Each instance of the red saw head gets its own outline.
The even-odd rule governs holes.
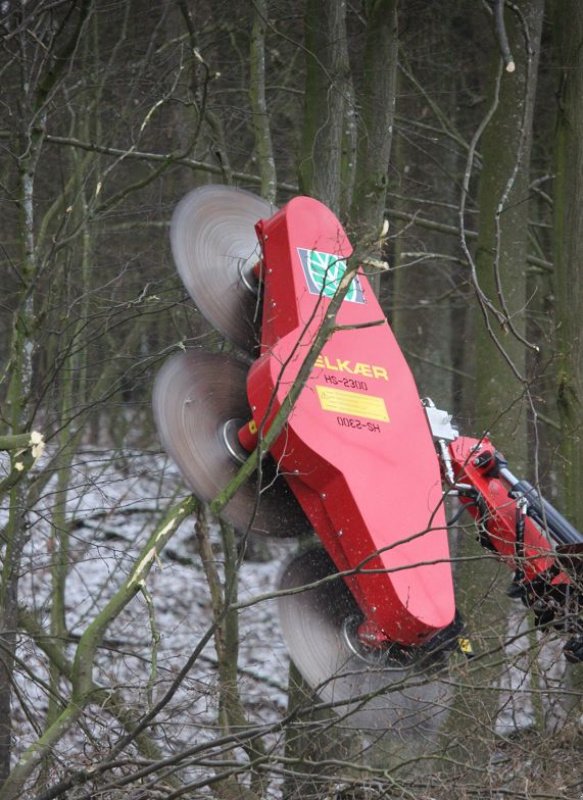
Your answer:
[[[346,276],[352,248],[339,221],[322,203],[307,197],[295,198],[277,212],[250,194],[226,187],[207,186],[190,193],[179,205],[172,221],[172,248],[181,275],[196,304],[213,325],[254,360],[250,368],[232,359],[196,355],[178,357],[160,374],[154,394],[156,418],[163,442],[195,493],[205,501],[226,486],[243,457],[268,430],[303,368],[307,378],[270,452],[271,463],[249,490],[240,491],[223,513],[237,527],[250,531],[301,534],[308,520],[324,547],[320,555],[299,555],[284,571],[280,586],[288,592],[280,601],[282,625],[294,660],[306,678],[325,700],[343,705],[357,726],[399,728],[401,719],[432,729],[435,709],[447,707],[437,679],[426,680],[424,670],[435,667],[431,643],[454,619],[455,607],[439,466],[429,426],[412,376],[363,270],[356,270],[334,320],[330,317],[332,301]],[[377,716],[363,715],[354,694],[388,693],[388,701],[371,703]],[[330,326],[321,348],[314,350],[324,324]],[[415,688],[401,686],[406,675],[411,675]],[[286,496],[281,478],[294,494]]]
[[[440,471],[433,441],[413,377],[364,273],[358,269],[337,314],[334,329],[317,356],[306,383],[287,420],[286,427],[271,451],[338,570],[347,573],[346,582],[366,617],[362,635],[381,646],[386,640],[408,646],[423,643],[454,620],[455,606]],[[329,209],[314,199],[298,196],[270,218],[259,221],[256,227],[262,250],[263,308],[260,357],[250,368],[246,386],[255,429],[265,430],[283,403],[329,311],[331,301],[344,275],[352,248],[341,225]]]

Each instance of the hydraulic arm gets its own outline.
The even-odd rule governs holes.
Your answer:
[[[514,573],[509,593],[520,598],[533,610],[537,624],[554,626],[571,634],[565,648],[565,656],[572,661],[583,661],[583,632],[581,612],[581,589],[577,578],[581,571],[583,551],[583,536],[529,483],[514,476],[505,459],[488,438],[477,439],[458,435],[447,413],[436,409],[430,401],[424,401],[441,465],[445,491],[458,497],[462,505],[477,521],[479,541],[484,547],[500,556]]]

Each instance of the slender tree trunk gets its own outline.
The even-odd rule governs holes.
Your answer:
[[[20,173],[20,272],[23,284],[20,302],[15,314],[10,356],[10,382],[7,396],[12,434],[23,433],[28,426],[27,413],[33,378],[33,357],[35,328],[33,298],[33,290],[36,271],[36,254],[34,231],[34,177],[42,143],[42,131],[31,126],[21,141],[22,154]],[[18,610],[18,587],[22,555],[28,534],[26,521],[27,511],[27,485],[24,479],[11,490],[9,518],[4,533],[5,537],[2,572],[0,580],[0,783],[6,780],[10,771],[12,728],[12,715],[11,702]]]
[[[197,520],[197,538],[209,589],[215,625],[214,640],[218,663],[219,687],[219,721],[224,734],[235,733],[243,734],[248,725],[239,690],[238,678],[239,656],[239,618],[236,606],[238,593],[238,573],[239,563],[236,538],[233,527],[220,521],[224,561],[224,575],[220,575],[211,545],[206,507],[200,506]],[[249,770],[251,775],[250,790],[246,796],[247,800],[263,797],[265,792],[265,774],[256,768],[255,762],[265,755],[261,738],[257,737],[252,743],[243,746],[250,763]],[[224,782],[241,791],[239,784],[234,780]]]
[[[20,129],[14,139],[12,151],[19,154],[18,167],[19,250],[18,265],[21,286],[14,318],[7,373],[10,377],[7,393],[9,426],[13,435],[25,432],[32,423],[33,358],[38,336],[34,294],[39,265],[35,227],[35,182],[44,142],[47,110],[51,95],[75,51],[90,4],[89,0],[82,0],[75,23],[63,41],[44,50],[38,65],[32,54],[28,32],[24,24],[18,38],[21,100],[19,111]],[[4,533],[3,567],[0,577],[0,784],[9,779],[10,768],[12,729],[11,703],[18,617],[18,588],[23,550],[29,534],[27,519],[29,504],[27,480],[22,480],[11,491],[9,518]],[[45,32],[42,22],[35,36],[42,38]]]
[[[266,67],[265,62],[265,32],[269,6],[268,0],[258,0],[254,4],[254,14],[251,35],[250,58],[250,97],[255,137],[255,143],[259,172],[261,176],[261,194],[268,201],[275,202],[276,190],[276,174],[275,165],[266,97],[265,82]]]
[[[369,0],[365,3],[367,19],[366,38],[362,86],[358,94],[359,118],[356,175],[350,221],[350,228],[356,238],[380,236],[385,214],[388,173],[394,123],[397,75],[398,37],[397,14],[398,0]],[[378,295],[380,283],[380,275],[371,275],[373,287]]]
[[[544,2],[527,0],[505,8],[504,15],[516,71],[506,72],[494,35],[486,40],[494,54],[488,75],[488,93],[484,116],[470,147],[470,155],[479,147],[482,161],[478,198],[479,228],[475,260],[467,253],[474,272],[474,286],[480,302],[474,310],[474,327],[476,384],[474,394],[463,404],[472,414],[475,433],[490,429],[495,445],[511,460],[514,471],[521,472],[526,465],[527,443],[526,405],[523,395],[526,385],[526,278],[528,231],[529,170],[535,86]],[[478,657],[463,669],[462,685],[448,726],[446,745],[459,752],[459,760],[478,768],[490,752],[498,718],[500,686],[508,682],[510,664],[500,660],[498,649],[507,635],[506,622],[511,606],[505,592],[509,582],[507,569],[485,555],[475,541],[475,528],[462,519],[458,555],[469,560],[456,568],[456,594],[459,609],[466,622]],[[463,186],[469,189],[469,172],[467,168]],[[515,702],[524,702],[522,695],[514,695]],[[476,562],[484,554],[483,564]]]
[[[337,214],[346,195],[342,185],[342,175],[346,173],[346,160],[343,156],[343,144],[346,140],[345,124],[347,116],[353,111],[346,36],[346,0],[307,0],[305,19],[306,73],[304,118],[300,159],[298,174],[300,192],[318,198]],[[322,719],[316,715],[310,722],[311,736],[308,740],[292,727],[286,734],[286,754],[300,763],[314,755],[314,745],[319,752],[329,752],[330,735],[318,733],[318,726]],[[322,787],[315,776],[318,771],[316,767],[304,770],[307,774],[301,779],[292,778],[286,781],[284,792],[285,800],[292,800],[299,797],[318,797]],[[305,706],[306,698],[313,697],[313,693],[292,664],[290,670],[288,704],[290,710]],[[337,755],[342,755],[341,735],[335,727],[338,734]]]
[[[583,94],[583,5],[575,0],[565,0],[554,4],[557,59],[560,71],[559,103],[555,143],[554,236],[557,338],[558,356],[557,396],[561,425],[561,454],[562,458],[561,485],[564,512],[583,530],[583,502],[581,498],[581,487],[583,483],[583,216],[583,107],[581,101]]]
[[[459,254],[458,243],[453,237],[446,238],[441,231],[426,230],[421,234],[405,222],[390,230],[394,243],[391,323],[416,379],[420,393],[435,400],[439,407],[452,411],[452,319],[461,304],[451,290],[455,283],[456,264],[454,256]],[[421,121],[428,100],[416,89],[420,83],[429,95],[441,98],[440,109],[451,121],[455,118],[457,103],[456,85],[451,72],[431,67],[421,74],[408,73],[413,80],[404,79],[400,85],[399,119],[403,121],[403,131],[398,126],[393,159],[393,170],[398,176],[397,197],[391,202],[391,208],[410,216],[421,201],[439,197],[439,201],[431,211],[432,219],[452,226],[455,222],[455,184],[451,181],[444,181],[444,175],[459,175],[461,159],[459,149],[452,147],[445,137],[434,135],[431,141],[410,131],[407,126],[408,121]],[[421,47],[443,52],[451,48],[453,38],[450,31],[436,28],[433,15],[419,21],[403,7],[402,17],[405,29],[414,23],[418,28]],[[415,62],[417,54],[414,50],[408,55]],[[419,150],[426,157],[419,165]]]
[[[349,82],[349,69],[346,36],[346,0],[308,0],[305,19],[307,63],[305,97],[305,110],[299,171],[300,192],[315,197],[330,207],[335,213],[339,212],[341,198],[342,152],[345,118],[350,93],[347,89]]]
[[[483,164],[480,177],[479,200],[480,221],[476,257],[478,282],[482,294],[480,303],[483,316],[476,316],[476,389],[475,405],[477,424],[483,430],[491,430],[497,445],[512,462],[518,473],[526,468],[527,441],[525,392],[526,388],[526,347],[525,340],[527,307],[526,286],[526,264],[528,237],[529,166],[532,137],[532,125],[544,0],[522,0],[516,4],[517,13],[506,9],[505,16],[509,42],[516,66],[514,73],[503,70],[501,57],[497,56],[490,71],[489,102],[494,111],[485,130],[481,145]]]

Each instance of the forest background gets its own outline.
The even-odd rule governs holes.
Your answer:
[[[464,433],[489,432],[516,472],[530,479],[577,525],[583,528],[583,281],[583,6],[579,0],[385,0],[223,1],[185,0],[3,0],[0,4],[0,261],[4,288],[0,305],[0,445],[3,449],[0,614],[0,798],[349,796],[446,797],[454,780],[462,797],[580,798],[582,785],[573,758],[580,744],[581,703],[576,669],[567,668],[550,635],[540,636],[505,596],[508,575],[474,544],[471,526],[456,533],[458,598],[482,655],[456,672],[457,711],[438,745],[420,749],[430,768],[411,770],[408,755],[378,757],[380,743],[346,743],[329,720],[309,715],[315,698],[258,712],[241,687],[237,599],[225,589],[244,568],[229,530],[190,519],[196,505],[160,453],[150,415],[150,390],[156,370],[171,351],[192,347],[221,348],[221,343],[184,292],[170,258],[167,230],[174,205],[187,190],[208,182],[241,186],[280,205],[299,192],[320,198],[338,214],[354,243],[377,236],[386,218],[390,225],[380,253],[390,267],[376,278],[382,304],[424,395],[451,411]],[[169,570],[184,569],[193,586],[205,579],[210,593],[190,630],[190,642],[162,669],[160,604],[177,604],[177,577],[160,598],[145,578],[161,553]],[[197,670],[208,643],[216,656],[211,677]],[[253,548],[257,559],[275,557],[280,546],[268,541]],[[166,546],[181,524],[186,556]],[[132,646],[128,631],[141,624],[148,641]],[[194,701],[206,679],[204,714]],[[171,703],[184,690],[179,709]]]

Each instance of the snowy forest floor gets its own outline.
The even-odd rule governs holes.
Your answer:
[[[116,451],[85,447],[75,457],[67,499],[67,517],[70,534],[69,569],[65,595],[69,639],[65,652],[71,658],[77,641],[95,616],[126,578],[141,548],[170,505],[186,493],[174,465],[157,451],[143,449]],[[100,686],[117,689],[131,706],[144,713],[163,696],[208,630],[213,616],[208,585],[198,552],[194,517],[182,524],[148,576],[144,592],[136,596],[109,627],[94,666],[94,680]],[[520,612],[509,622],[507,655],[514,667],[506,671],[501,685],[503,702],[495,725],[500,742],[483,764],[490,784],[502,787],[500,797],[543,798],[553,785],[557,797],[579,799],[583,788],[573,756],[581,741],[581,725],[561,713],[560,694],[565,692],[564,665],[557,658],[556,644],[548,651],[552,661],[545,695],[547,751],[541,757],[543,738],[535,738],[536,713],[531,679],[521,667],[521,658],[530,664],[529,656],[521,654],[521,630],[525,617]],[[249,723],[272,728],[267,740],[270,749],[283,753],[284,734],[276,728],[286,710],[289,660],[279,627],[275,601],[267,597],[242,609],[239,616],[239,692]],[[217,654],[211,637],[153,727],[153,736],[163,753],[172,754],[219,736]],[[56,474],[46,485],[41,499],[29,513],[30,531],[20,581],[22,603],[48,631],[52,602],[51,562],[54,543],[54,509],[57,498]],[[23,634],[18,645],[18,677],[14,708],[15,758],[39,736],[48,707],[48,665],[45,655]],[[104,758],[122,732],[121,726],[97,705],[88,706],[79,726],[72,727],[54,749],[53,781],[68,766],[90,764]],[[267,595],[276,588],[279,571],[296,546],[293,540],[269,538],[252,547],[239,566],[239,602]],[[211,539],[219,568],[222,561],[219,529],[211,526]],[[191,767],[189,779],[208,771],[208,763]],[[535,777],[542,793],[528,794],[526,787]],[[281,783],[275,778],[270,785],[270,795],[278,797]],[[7,506],[0,508],[0,523],[6,520]],[[49,461],[50,451],[37,468],[40,472]],[[465,796],[483,796],[475,789]],[[63,696],[70,691],[63,681]]]
[[[76,457],[67,498],[67,514],[70,530],[69,570],[65,596],[70,652],[99,609],[106,603],[127,576],[143,544],[170,505],[186,493],[174,466],[161,454],[128,450],[121,453],[85,448]],[[115,620],[108,630],[93,671],[99,685],[117,687],[144,711],[164,692],[208,629],[212,619],[208,586],[196,543],[193,517],[182,524],[147,578],[147,594],[138,595]],[[278,626],[274,601],[267,599],[240,612],[239,687],[243,704],[255,723],[275,722],[286,708],[288,659]],[[164,748],[173,751],[217,732],[216,656],[212,637],[164,712]],[[22,603],[47,627],[52,603],[51,567],[54,529],[52,519],[56,488],[53,478],[44,490],[42,499],[29,514],[30,532],[19,586]],[[17,756],[37,735],[48,706],[46,659],[25,636],[18,647],[19,670],[18,701],[15,706]],[[261,547],[262,561],[243,559],[239,571],[239,601],[273,592],[281,564],[294,544],[272,539]],[[96,751],[104,751],[117,734],[94,708],[94,717],[84,730]],[[59,746],[60,758],[70,759],[79,746],[78,735],[73,731]],[[210,527],[218,562],[222,561],[218,529]],[[5,522],[6,506],[2,507],[0,521]]]

